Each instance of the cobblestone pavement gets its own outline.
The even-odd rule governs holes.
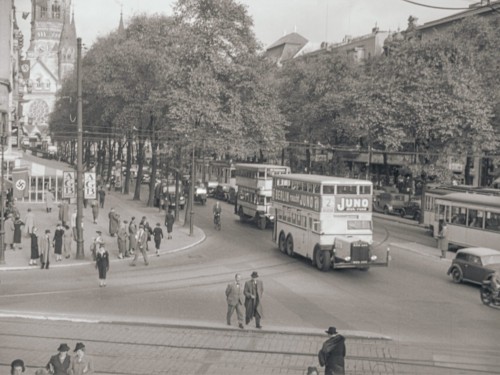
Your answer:
[[[115,322],[96,323],[8,318],[0,318],[0,367],[4,373],[8,373],[8,365],[14,358],[23,358],[28,368],[27,373],[31,374],[45,365],[60,343],[65,342],[73,349],[77,341],[85,343],[88,355],[93,357],[97,373],[102,374],[250,374],[266,375],[277,374],[304,374],[308,366],[317,366],[317,352],[327,336],[317,333],[284,332],[249,329],[202,327],[179,325],[145,325]],[[346,374],[500,374],[494,363],[483,363],[478,355],[478,363],[461,363],[446,357],[445,351],[436,354],[432,348],[418,348],[384,339],[363,338],[346,334],[347,339]],[[453,347],[453,353],[457,357],[457,349]]]

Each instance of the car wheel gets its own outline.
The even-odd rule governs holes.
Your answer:
[[[461,283],[463,279],[463,275],[462,270],[458,267],[454,267],[451,272],[451,275],[453,282],[457,283]]]
[[[279,239],[279,248],[282,253],[286,253],[286,239],[285,234],[284,232],[280,232]]]
[[[330,265],[331,259],[330,252],[326,250],[322,250],[318,249],[315,252],[314,256],[315,258],[316,266],[319,270],[324,272],[329,270],[330,269]]]
[[[417,221],[420,221],[420,212],[415,212],[413,216],[413,219]]]
[[[289,234],[286,240],[286,251],[289,256],[292,257],[294,256],[294,245],[293,238],[291,234]]]
[[[406,213],[404,209],[403,208],[400,212],[400,217],[404,218],[406,215]]]
[[[389,215],[389,210],[387,206],[385,206],[383,211],[385,215]]]

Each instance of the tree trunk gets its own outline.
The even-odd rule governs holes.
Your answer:
[[[111,138],[109,138],[108,143],[108,162],[107,179],[108,183],[111,183],[111,179],[113,160],[113,149],[112,142]]]
[[[132,157],[132,138],[130,132],[128,135],[127,149],[126,162],[126,173],[124,191],[125,194],[129,194],[130,180],[131,175]]]
[[[155,186],[157,170],[158,156],[158,145],[157,138],[155,135],[155,123],[152,115],[151,120],[150,135],[152,152],[151,169],[149,187],[148,207],[154,207],[155,190]]]
[[[133,200],[140,200],[141,181],[143,176],[143,168],[145,156],[144,153],[144,142],[145,140],[143,128],[143,124],[141,123],[139,131],[138,141],[137,162],[138,166],[136,183]],[[152,121],[152,116],[150,116],[150,121]]]

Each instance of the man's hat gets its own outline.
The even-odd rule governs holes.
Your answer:
[[[252,278],[258,278],[259,276],[257,272],[258,271],[253,271],[251,275]]]
[[[328,328],[329,329],[325,331],[327,334],[332,335],[337,334],[337,332],[336,327],[332,326]]]
[[[59,352],[68,352],[70,350],[69,346],[65,343],[62,343],[57,350]]]
[[[25,372],[25,368],[23,360],[19,359],[15,359],[11,364],[11,369],[14,369],[16,367],[22,367],[22,372]]]
[[[85,345],[81,342],[78,342],[75,347],[74,352],[77,352],[78,350],[85,349]]]
[[[95,232],[98,234],[102,234],[102,231],[98,230]]]

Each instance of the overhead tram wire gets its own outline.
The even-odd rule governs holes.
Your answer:
[[[471,8],[457,7],[446,7],[436,6],[425,4],[410,0],[400,0],[411,4],[428,8],[443,10],[468,10]]]

